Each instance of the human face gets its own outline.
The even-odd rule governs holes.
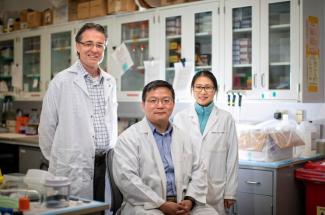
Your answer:
[[[172,113],[174,106],[174,102],[172,98],[172,94],[170,90],[167,88],[163,87],[159,87],[159,88],[147,92],[145,102],[142,102],[142,106],[145,113],[146,117],[155,127],[159,128],[164,127],[166,130],[169,122],[169,118]]]
[[[209,78],[204,76],[201,76],[197,78],[192,89],[194,97],[197,103],[201,105],[202,106],[206,106],[210,104],[212,102],[215,95],[216,91],[214,87],[213,83]]]
[[[99,65],[102,60],[104,56],[105,44],[105,35],[102,33],[94,29],[89,29],[82,33],[80,44],[78,41],[76,44],[76,48],[79,54],[79,57],[81,62],[86,69],[90,70],[95,69],[97,70]],[[91,43],[95,45],[91,46],[90,46],[86,44],[91,44]]]

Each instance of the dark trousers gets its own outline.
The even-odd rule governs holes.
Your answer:
[[[94,200],[104,202],[105,200],[105,177],[106,169],[105,154],[101,155],[95,155],[94,176],[93,190],[94,194]]]

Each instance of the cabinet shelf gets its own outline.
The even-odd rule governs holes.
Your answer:
[[[65,46],[67,47],[57,47],[51,49],[54,51],[64,51],[69,50],[72,48],[69,46]]]
[[[278,25],[272,25],[270,26],[270,30],[283,30],[290,29],[290,24],[280,24]]]
[[[0,75],[0,79],[11,79],[13,77],[10,75]]]
[[[233,67],[236,68],[241,68],[248,67],[252,67],[252,64],[234,64]]]
[[[248,33],[252,32],[252,28],[239,28],[237,29],[233,29],[233,32],[236,33]]]
[[[126,44],[135,43],[148,42],[149,40],[149,38],[138,38],[138,39],[124,40],[123,42]]]
[[[0,56],[0,62],[12,62],[13,60],[13,58],[11,58]]]
[[[39,78],[40,76],[40,74],[26,74],[25,77],[30,78]]]
[[[23,53],[27,54],[35,54],[40,53],[40,50],[28,50]]]
[[[174,67],[166,67],[166,71],[173,71],[174,69]]]
[[[174,35],[170,36],[167,36],[166,39],[169,40],[176,39],[180,39],[181,37],[181,35]]]
[[[270,66],[290,66],[290,62],[272,62],[271,61]]]
[[[207,65],[205,66],[196,66],[195,69],[199,70],[212,69],[212,66],[211,65]]]
[[[206,36],[210,36],[213,34],[210,32],[199,32],[194,35],[197,37],[202,37]]]

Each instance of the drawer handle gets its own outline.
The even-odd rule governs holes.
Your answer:
[[[248,184],[260,185],[261,183],[260,182],[252,181],[244,181]]]

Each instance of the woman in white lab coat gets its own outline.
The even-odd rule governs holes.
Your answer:
[[[188,108],[176,114],[174,118],[174,123],[189,134],[192,140],[196,145],[200,151],[200,157],[207,167],[208,171],[208,186],[207,203],[214,207],[220,214],[225,214],[227,209],[231,207],[235,202],[235,196],[238,184],[237,180],[238,158],[238,147],[235,123],[230,113],[220,109],[215,106],[213,100],[217,92],[217,83],[216,79],[212,73],[208,71],[199,71],[193,78],[191,85],[192,93],[195,99],[195,104]]]

